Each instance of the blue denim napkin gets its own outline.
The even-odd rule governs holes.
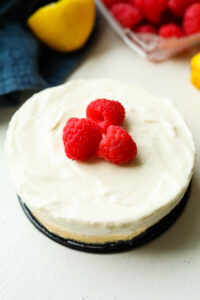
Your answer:
[[[44,0],[1,0],[0,3],[0,106],[7,106],[19,104],[20,94],[21,91],[30,90],[39,90],[56,85],[61,83],[83,58],[91,42],[94,32],[85,46],[80,50],[65,54],[59,53],[48,48],[33,36],[26,26],[26,21],[29,15],[38,8],[52,1]]]

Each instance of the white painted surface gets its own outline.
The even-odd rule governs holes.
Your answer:
[[[145,300],[169,299],[196,300],[200,299],[200,291],[199,286],[200,274],[200,178],[199,158],[197,154],[196,170],[193,181],[192,193],[188,204],[182,216],[172,228],[158,239],[151,243],[139,249],[119,254],[105,255],[98,255],[81,253],[64,247],[48,239],[35,229],[23,213],[18,203],[5,166],[3,146],[8,123],[16,108],[0,109],[0,249],[0,299],[13,300],[17,299],[24,300],[66,300],[130,300],[134,299]],[[190,58],[198,49],[193,50],[176,58],[161,64],[153,64],[138,57],[129,50],[102,19],[100,29],[93,47],[88,54],[86,59],[69,78],[97,78],[106,77],[126,81],[147,89],[161,96],[172,98],[184,115],[193,133],[197,151],[200,152],[200,116],[200,93],[190,83]]]

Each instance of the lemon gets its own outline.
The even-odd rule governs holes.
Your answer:
[[[192,83],[196,88],[200,90],[200,53],[199,53],[193,57],[191,61],[191,66],[192,70],[191,75],[191,81]]]
[[[93,28],[95,20],[95,7],[94,0],[60,0],[60,1],[53,3],[47,5],[42,7],[32,14],[28,19],[28,24],[30,28],[37,37],[47,45],[55,50],[62,52],[68,52],[76,50],[82,47],[86,42]]]

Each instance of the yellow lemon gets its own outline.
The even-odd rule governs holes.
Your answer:
[[[76,50],[82,47],[86,42],[93,28],[95,20],[95,7],[94,0],[60,0],[60,1],[44,6],[39,9],[31,15],[28,19],[28,24],[30,28],[37,37],[47,45],[52,48],[58,51],[63,52],[68,52]]]
[[[191,75],[191,81],[192,83],[196,88],[200,90],[200,53],[199,53],[193,57],[191,61],[191,66],[192,70]]]

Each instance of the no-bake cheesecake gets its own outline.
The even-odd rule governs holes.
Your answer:
[[[111,80],[103,79],[99,80],[75,80],[57,87],[47,89],[32,96],[13,116],[8,129],[6,144],[6,155],[12,181],[17,193],[36,219],[51,232],[61,237],[85,243],[96,244],[101,244],[109,242],[130,240],[158,222],[178,205],[187,190],[193,173],[195,158],[195,150],[191,134],[182,116],[175,107],[171,100],[157,97],[141,89],[136,88],[131,85]],[[63,129],[68,119],[75,116],[79,118],[85,117],[86,108],[91,101],[100,98],[114,99],[121,102],[126,111],[126,116],[123,126],[134,139],[137,145],[138,152],[136,157],[131,162],[119,166],[108,162],[100,158],[95,157],[83,162],[72,160],[66,156],[62,139]]]

